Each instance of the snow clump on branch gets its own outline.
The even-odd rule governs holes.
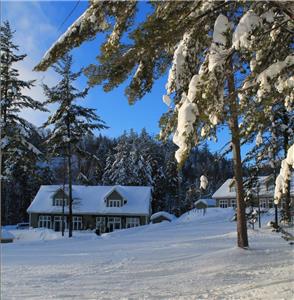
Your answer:
[[[286,193],[289,187],[289,181],[291,177],[291,168],[294,168],[294,144],[288,149],[287,156],[282,162],[281,166],[280,173],[276,179],[275,193],[274,195],[275,201],[274,199],[275,204],[279,204],[280,201],[282,197],[282,195]]]
[[[208,180],[206,176],[202,175],[200,178],[200,188],[206,190],[206,189],[208,185]]]

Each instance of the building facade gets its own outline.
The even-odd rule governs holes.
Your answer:
[[[72,220],[73,230],[89,230],[97,229],[100,233],[109,232],[120,229],[134,227],[148,224],[150,220],[151,210],[151,187],[123,186],[81,186],[73,185],[73,218]],[[62,231],[62,225],[66,230],[68,227],[68,188],[59,186],[41,186],[36,196],[27,210],[29,214],[31,227],[45,227],[58,231]]]
[[[268,176],[259,176],[257,179],[257,184],[253,189],[247,188],[252,196],[254,206],[259,206],[263,209],[268,209],[274,207],[274,197],[275,181],[274,176],[270,175]],[[216,200],[216,206],[218,207],[225,208],[229,207],[236,208],[236,185],[234,179],[230,178],[225,181],[217,191],[213,194],[212,198]],[[290,184],[290,192],[291,202],[293,206],[294,200],[294,177],[292,173]],[[283,198],[279,206],[283,206],[285,202]],[[244,180],[244,188],[246,193],[246,180]]]

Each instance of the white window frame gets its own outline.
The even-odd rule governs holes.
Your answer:
[[[231,199],[230,203],[231,201],[230,205],[231,203],[231,207],[236,208],[237,204],[236,200],[235,199]]]
[[[109,207],[121,207],[121,200],[117,199],[110,199],[109,202]]]
[[[219,207],[222,208],[228,208],[228,200],[226,199],[221,199],[223,200],[219,200]]]
[[[63,199],[64,201],[64,206],[67,206],[68,204],[67,198],[54,198],[53,201],[53,206],[63,206]]]
[[[126,228],[130,228],[140,226],[140,218],[138,217],[127,217],[126,220]]]
[[[105,231],[105,217],[99,216],[97,217],[96,218],[96,229],[98,229],[101,231],[99,232]]]
[[[43,228],[49,228],[50,230],[51,226],[51,216],[41,215],[40,214],[38,221],[38,227]]]
[[[265,198],[266,199],[262,198],[259,200],[261,202],[259,204],[261,208],[267,208],[265,209],[269,208],[268,202],[269,201]]]
[[[60,230],[62,230],[62,216],[54,216],[53,227],[54,230],[55,228],[55,222],[59,222],[60,224]],[[65,229],[67,229],[67,220],[66,216],[63,216],[64,228]]]
[[[268,198],[268,208],[273,208],[274,206],[274,201],[271,197],[269,200]]]
[[[113,226],[113,231],[121,229],[122,227],[121,217],[108,217],[108,221],[107,225],[110,230],[110,224],[114,225]],[[115,228],[115,224],[120,224],[120,228],[119,229]]]
[[[75,230],[82,230],[83,228],[82,216],[73,216],[72,219],[72,229]]]

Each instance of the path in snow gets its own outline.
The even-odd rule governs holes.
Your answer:
[[[99,237],[89,233],[79,233],[74,239],[61,239],[56,233],[44,240],[27,239],[33,231],[24,232],[21,239],[12,244],[6,244],[2,246],[2,300],[23,299],[186,299],[293,299],[293,254],[291,246],[281,239],[280,235],[265,228],[259,231],[250,231],[250,250],[241,250],[236,247],[235,223],[228,220],[232,213],[230,210],[209,209],[206,216],[191,213],[174,222],[150,225],[132,229],[119,231]]]

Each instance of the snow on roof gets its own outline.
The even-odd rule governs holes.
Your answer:
[[[208,207],[211,206],[216,206],[216,200],[214,199],[200,199],[196,201],[195,200],[194,205],[197,205],[199,203],[203,203],[207,205]]]
[[[273,174],[268,176],[260,176],[258,177],[259,185],[259,190],[258,192],[261,197],[263,196],[274,197],[274,187],[275,187]],[[236,193],[235,188],[231,188],[234,186],[234,179],[231,178],[226,180],[223,184],[212,196],[214,198],[236,198]],[[292,173],[291,182],[290,187],[291,185],[291,195],[294,195],[294,173]]]
[[[8,231],[4,229],[1,229],[1,234],[0,239],[2,240],[13,239],[15,238],[13,234]]]
[[[164,211],[159,211],[161,212],[154,213],[150,218],[151,222],[152,221],[157,218],[159,217],[163,217],[171,221],[176,218],[175,215],[169,213]]]
[[[118,215],[122,214],[127,215],[149,215],[149,211],[151,199],[151,187],[143,186],[85,186],[73,185],[73,214],[105,214]],[[58,185],[42,185],[31,204],[27,210],[28,213],[62,213],[62,206],[53,206],[53,197],[58,190],[62,189],[62,186]],[[106,207],[105,197],[115,190],[127,201],[122,207]],[[65,213],[68,213],[68,207],[65,207]]]
[[[220,187],[212,196],[214,198],[225,198],[223,197],[230,198],[236,198],[236,193],[235,191],[230,189],[230,187],[232,184],[234,180],[231,178],[229,179],[227,179]]]

